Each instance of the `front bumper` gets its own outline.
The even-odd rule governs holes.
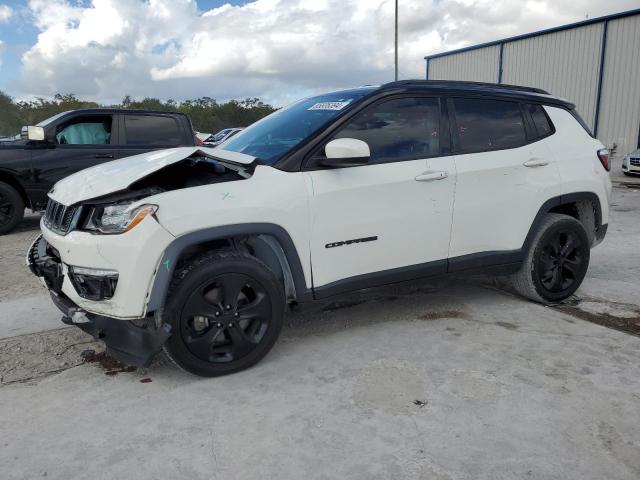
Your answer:
[[[130,231],[119,235],[99,235],[77,230],[64,235],[57,234],[41,223],[41,227],[43,238],[59,258],[62,277],[60,290],[74,303],[84,310],[93,314],[126,320],[144,318],[147,313],[148,294],[165,249],[176,238],[168,232],[154,218],[148,217]],[[110,291],[95,285],[86,292],[81,287],[90,287],[89,282],[82,285],[74,281],[70,272],[74,269],[110,271],[117,275],[117,286]],[[108,291],[109,295],[96,295]]]
[[[62,321],[67,324],[77,326],[97,339],[104,342],[110,355],[116,359],[130,365],[141,366],[148,366],[171,334],[171,328],[167,323],[157,327],[153,316],[132,321],[126,321],[90,313],[80,307],[65,295],[62,289],[64,280],[63,265],[55,250],[51,249],[43,237],[39,236],[28,251],[27,262],[30,269],[36,276],[40,277],[50,292],[53,303],[63,313]]]
[[[623,158],[622,170],[625,172],[631,173],[640,174],[640,163],[639,159],[634,158],[632,159],[628,157]]]

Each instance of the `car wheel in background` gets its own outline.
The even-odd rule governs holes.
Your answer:
[[[24,216],[25,204],[20,194],[11,186],[3,182],[0,182],[0,236],[11,231],[20,223]]]
[[[574,218],[566,215],[556,214],[548,214],[537,228],[522,265],[518,272],[511,276],[511,284],[518,293],[532,300],[543,303],[553,303],[562,301],[574,293],[583,281],[589,264],[590,254],[590,246],[588,237],[582,224]]]
[[[165,351],[178,366],[193,374],[210,377],[234,373],[250,367],[263,358],[271,350],[278,337],[284,320],[285,302],[282,286],[276,277],[263,262],[245,253],[229,251],[209,254],[191,261],[177,272],[169,292],[167,304],[161,315],[161,321],[172,325],[172,334],[165,344]]]

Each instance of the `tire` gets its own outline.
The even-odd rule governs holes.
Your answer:
[[[251,367],[263,358],[275,344],[283,325],[285,309],[285,298],[283,288],[280,282],[264,263],[248,254],[230,251],[210,254],[196,258],[177,271],[169,290],[167,303],[159,321],[172,325],[172,334],[164,345],[165,353],[182,369],[199,376],[212,377],[234,373]]]
[[[12,231],[22,220],[24,216],[25,204],[20,194],[11,186],[3,182],[0,182],[0,235],[3,235]]]
[[[522,265],[517,273],[513,274],[510,278],[513,287],[520,295],[540,303],[549,304],[557,303],[571,296],[578,288],[585,277],[589,262],[590,254],[590,245],[588,237],[583,225],[573,217],[559,214],[548,214],[535,232],[534,237],[527,251]]]

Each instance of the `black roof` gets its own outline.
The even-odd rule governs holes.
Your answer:
[[[470,93],[478,95],[510,97],[539,103],[560,105],[566,108],[575,108],[574,104],[564,99],[550,95],[547,91],[537,88],[504,84],[460,81],[434,80],[404,80],[388,83],[381,86],[379,90],[431,91],[454,94],[458,93]]]
[[[137,114],[154,114],[177,115],[185,115],[184,113],[172,111],[151,110],[139,109],[110,108],[101,108],[84,108],[66,111],[67,112],[63,112],[64,115],[74,113],[79,113],[98,114],[102,113],[107,114],[124,113],[122,112]]]

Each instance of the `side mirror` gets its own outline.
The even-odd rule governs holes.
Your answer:
[[[350,138],[341,138],[333,140],[326,144],[325,149],[326,158],[319,162],[321,166],[336,168],[341,167],[346,167],[359,166],[368,164],[370,156],[370,150],[368,144],[361,140]]]
[[[43,127],[35,126],[23,126],[21,130],[21,138],[25,140],[34,141],[45,141],[45,132]]]

